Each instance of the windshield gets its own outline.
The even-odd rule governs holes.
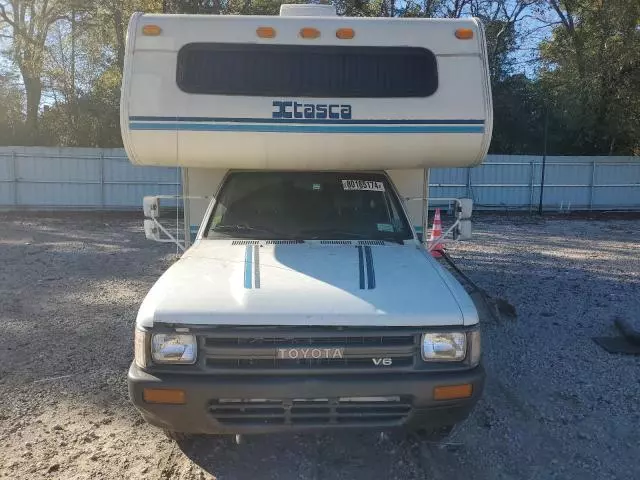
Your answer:
[[[387,178],[382,173],[303,172],[231,172],[227,178],[210,217],[205,236],[211,238],[291,239],[306,240],[314,239],[345,240],[375,239],[400,242],[413,237],[404,214]]]

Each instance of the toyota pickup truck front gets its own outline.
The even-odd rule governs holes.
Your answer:
[[[443,329],[336,327],[288,327],[269,326],[244,328],[187,326],[157,325],[153,331],[136,331],[136,359],[129,371],[129,389],[131,398],[147,422],[169,431],[214,434],[260,433],[335,427],[402,427],[412,430],[435,430],[449,427],[466,418],[483,390],[484,370],[480,363],[480,337],[478,328]]]

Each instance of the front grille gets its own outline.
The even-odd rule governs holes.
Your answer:
[[[262,345],[270,345],[279,346],[292,344],[296,346],[323,347],[327,345],[354,346],[362,345],[381,346],[413,345],[415,337],[411,334],[404,335],[348,336],[312,336],[307,337],[295,334],[291,336],[270,336],[258,337],[250,336],[246,337],[242,336],[234,337],[207,337],[204,344],[208,347],[219,346]]]
[[[411,412],[412,402],[411,397],[357,397],[353,398],[307,399],[217,399],[210,402],[209,412],[215,420],[226,425],[269,425],[273,424],[292,425],[364,425],[389,426],[402,424]]]
[[[204,367],[209,371],[217,373],[302,373],[311,371],[315,373],[325,373],[386,372],[412,369],[416,357],[419,334],[414,331],[397,329],[337,328],[330,327],[318,328],[305,327],[281,328],[266,327],[246,329],[222,329],[208,332],[202,336],[200,345]],[[278,358],[278,350],[295,349],[307,352],[306,358],[302,356]],[[333,351],[340,350],[340,355],[329,356],[319,352]]]
[[[376,366],[370,358],[318,359],[227,359],[215,359],[207,358],[207,366],[215,368],[246,369],[304,369],[302,370],[342,367],[362,368],[371,369],[376,368],[383,369],[383,366]],[[413,363],[413,358],[408,357],[393,358],[391,367],[395,368],[411,366]]]

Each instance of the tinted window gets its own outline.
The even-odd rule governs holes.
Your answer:
[[[350,239],[367,239],[403,240],[411,238],[412,234],[400,205],[385,176],[373,173],[297,172],[234,172],[228,177],[219,195],[214,209],[209,220],[207,237],[213,238],[222,236],[227,237],[259,239]]]
[[[354,47],[195,43],[183,46],[178,55],[177,84],[186,93],[224,95],[345,98],[352,97],[374,98],[405,97],[424,97],[434,94],[438,85],[437,64],[435,55],[427,49],[414,47]]]

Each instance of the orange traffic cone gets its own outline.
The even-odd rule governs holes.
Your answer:
[[[429,240],[429,245],[431,249],[431,253],[434,258],[439,258],[442,256],[439,250],[444,250],[444,244],[438,243],[434,246],[434,242],[440,237],[442,236],[442,227],[440,209],[436,207],[433,224]]]

